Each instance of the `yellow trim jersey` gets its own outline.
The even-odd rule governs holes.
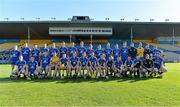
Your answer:
[[[139,57],[143,57],[144,53],[144,48],[142,47],[138,47],[137,50],[137,56]]]
[[[56,56],[55,58],[54,55],[51,59],[51,63],[53,64],[57,64],[59,62],[59,58]]]

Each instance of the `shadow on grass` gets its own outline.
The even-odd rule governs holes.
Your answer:
[[[148,80],[155,79],[162,79],[163,77],[158,76],[156,77],[146,77],[138,78],[140,77],[130,78],[126,77],[122,78],[119,80],[117,81],[120,82],[125,82],[134,83],[135,82]]]
[[[65,79],[61,80],[63,79],[37,79],[27,80],[22,78],[17,80],[12,80],[8,77],[3,77],[5,78],[0,78],[0,84],[3,83],[26,83],[24,82],[31,83],[48,83],[52,82],[65,84],[66,83],[82,83],[86,82],[90,83],[105,82],[115,81],[116,82],[125,82],[132,83],[140,81],[144,81],[154,79],[162,79],[162,77],[141,77],[143,78],[135,77],[134,78],[128,77],[119,78],[115,77],[110,77],[107,81],[105,78],[93,79],[95,78],[91,79],[84,79],[80,78],[68,79],[70,78]]]

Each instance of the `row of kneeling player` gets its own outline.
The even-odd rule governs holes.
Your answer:
[[[167,71],[167,69],[164,65],[162,58],[158,54],[154,59],[150,59],[150,56],[147,54],[145,58],[138,58],[132,59],[129,55],[127,59],[124,63],[123,63],[120,56],[116,59],[113,58],[113,56],[110,56],[108,60],[106,60],[105,55],[101,55],[100,59],[99,60],[95,57],[94,53],[92,53],[90,58],[87,58],[86,53],[83,53],[83,56],[80,58],[78,58],[75,52],[71,58],[66,57],[66,54],[63,54],[63,56],[60,60],[56,53],[53,54],[53,57],[50,58],[46,52],[41,58],[40,62],[35,61],[34,57],[31,57],[29,63],[24,60],[22,55],[20,55],[19,59],[16,64],[16,66],[12,71],[11,78],[13,79],[20,78],[22,74],[24,77],[28,79],[37,78],[59,78],[64,79],[64,77],[69,78],[77,77],[84,78],[96,78],[103,77],[107,79],[111,76],[116,77],[123,77],[128,76],[133,77],[138,76],[136,77],[150,76],[154,76],[158,75],[162,76],[163,73]]]

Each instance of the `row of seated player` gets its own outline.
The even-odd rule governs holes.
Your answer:
[[[161,66],[158,70],[157,66],[153,66],[153,64],[155,61],[149,59],[149,55],[147,56],[145,60],[142,61],[143,64],[139,66],[143,66],[143,68],[137,66],[142,63],[137,62],[135,62],[139,60],[135,60],[133,63],[130,57],[128,57],[128,58],[124,64],[121,62],[120,56],[117,60],[118,61],[113,61],[112,58],[110,60],[106,61],[104,59],[100,59],[97,61],[95,60],[97,64],[93,67],[93,65],[89,64],[93,62],[91,62],[84,65],[83,64],[81,58],[79,62],[74,62],[77,63],[77,66],[72,66],[70,61],[69,63],[67,58],[67,65],[63,64],[57,64],[53,62],[52,62],[44,68],[43,66],[37,66],[37,62],[34,62],[33,56],[30,61],[27,63],[27,66],[25,60],[24,62],[22,57],[21,57],[17,64],[17,66],[22,66],[22,68],[13,70],[11,77],[12,78],[19,78],[20,74],[22,74],[31,79],[34,78],[48,78],[46,77],[53,78],[57,78],[55,77],[62,78],[63,80],[65,74],[67,79],[69,76],[70,78],[74,77],[72,76],[74,73],[75,78],[81,77],[82,78],[89,78],[94,77],[98,78],[100,77],[104,77],[107,79],[111,76],[120,77],[129,75],[133,77],[136,76],[141,76],[139,77],[151,75],[152,77],[153,73],[155,76],[156,74],[157,73],[161,75],[168,70],[163,66]],[[63,69],[59,67],[64,67]]]
[[[68,48],[66,47],[64,41],[59,49],[55,47],[49,49],[45,47],[44,49],[40,50],[36,47],[36,48],[31,50],[27,45],[18,52],[17,47],[11,52],[11,57],[12,71],[12,77],[17,76],[22,73],[23,74],[31,77],[31,74],[35,75],[39,75],[47,77],[47,76],[52,77],[56,77],[58,72],[60,76],[64,76],[64,69],[68,73],[67,76],[70,75],[72,76],[72,72],[77,76],[81,76],[85,77],[85,70],[87,76],[91,75],[95,72],[96,77],[104,77],[104,75],[107,79],[109,75],[117,76],[116,73],[120,76],[124,76],[128,74],[133,77],[137,75],[138,76],[153,74],[156,75],[156,73],[162,74],[167,69],[163,65],[163,60],[161,51],[156,48],[152,51],[147,45],[145,49],[142,48],[141,42],[138,49],[134,48],[134,44],[132,42],[130,47],[126,47],[126,42],[120,50],[118,47],[118,45],[116,45],[114,50],[111,49],[109,43],[107,43],[107,47],[102,50],[100,44],[97,50],[93,50],[91,44],[89,49],[86,49],[83,42],[80,43],[80,47],[77,48],[73,46]],[[58,51],[60,51],[59,57],[57,55]],[[15,65],[18,67],[14,70]],[[37,72],[37,68],[40,68]],[[61,69],[63,71],[61,74]],[[142,64],[143,61],[143,66]]]

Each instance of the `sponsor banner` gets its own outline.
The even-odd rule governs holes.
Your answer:
[[[95,35],[112,35],[112,28],[108,27],[49,27],[49,34],[52,35],[92,35],[90,34]]]

